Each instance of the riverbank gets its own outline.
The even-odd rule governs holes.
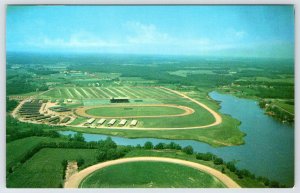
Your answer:
[[[266,99],[254,96],[246,95],[242,94],[238,92],[228,92],[228,90],[225,90],[221,88],[219,88],[214,90],[223,94],[229,94],[235,96],[239,98],[246,99],[255,100],[260,108],[264,110],[265,114],[282,123],[292,125],[294,124],[294,112],[293,114],[294,109],[294,105],[291,107],[288,108],[292,108],[292,112],[289,110],[284,109],[284,108],[277,104],[279,99]]]

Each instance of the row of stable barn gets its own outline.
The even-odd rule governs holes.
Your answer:
[[[125,126],[128,121],[125,119],[121,119],[118,125],[123,126]],[[87,120],[85,124],[88,124],[89,125],[95,122],[96,120],[95,118],[91,118]],[[108,126],[113,126],[117,121],[116,119],[111,119],[108,123],[107,122]],[[106,119],[102,118],[96,122],[98,123],[96,124],[103,125],[106,121]],[[132,120],[129,125],[130,126],[136,126],[138,122],[137,120]]]

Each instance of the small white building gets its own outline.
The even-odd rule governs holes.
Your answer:
[[[104,118],[101,119],[96,123],[102,125],[106,120],[107,119],[102,119]]]
[[[92,118],[86,121],[88,122],[85,123],[89,124],[92,124],[95,120],[96,119]]]
[[[126,124],[127,120],[126,119],[122,119],[119,123],[119,125],[124,126]]]
[[[116,119],[111,119],[108,124],[109,126],[113,125],[116,121]]]
[[[132,120],[130,124],[130,126],[136,126],[138,122],[137,120]]]
[[[67,102],[71,103],[72,101],[72,99],[67,99]]]

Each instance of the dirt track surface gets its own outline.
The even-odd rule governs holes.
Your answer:
[[[132,104],[111,104],[109,105],[100,105],[89,107],[85,107],[76,109],[76,114],[77,114],[84,117],[99,118],[143,118],[168,117],[172,117],[185,116],[191,114],[195,112],[194,109],[184,106],[168,104],[138,104],[140,105]],[[100,108],[103,107],[107,108],[124,107],[167,107],[178,108],[184,110],[185,112],[180,114],[164,115],[151,115],[131,116],[100,116],[87,114],[86,111],[90,109],[96,108]]]
[[[229,188],[240,188],[240,186],[234,181],[226,175],[222,173],[217,170],[201,164],[193,162],[178,159],[161,157],[136,157],[132,158],[124,158],[105,162],[94,165],[87,168],[71,176],[70,176],[69,180],[65,181],[64,188],[78,188],[80,184],[81,181],[90,174],[97,170],[110,166],[129,162],[151,161],[161,162],[165,162],[178,164],[194,168],[201,171],[205,172],[215,177],[220,180],[223,184]]]

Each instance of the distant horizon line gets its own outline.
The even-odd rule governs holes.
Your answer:
[[[57,55],[124,55],[143,56],[151,56],[170,57],[192,57],[205,58],[203,57],[210,58],[241,58],[248,59],[246,58],[261,59],[270,59],[279,60],[277,59],[286,60],[295,60],[295,56],[291,57],[274,57],[254,56],[233,56],[223,55],[225,56],[219,55],[211,55],[183,54],[164,54],[144,53],[116,53],[112,52],[108,53],[100,52],[74,52],[70,51],[62,52],[32,51],[12,51],[7,50],[6,53],[6,57],[8,53],[9,54],[39,54],[52,55],[50,54]]]

